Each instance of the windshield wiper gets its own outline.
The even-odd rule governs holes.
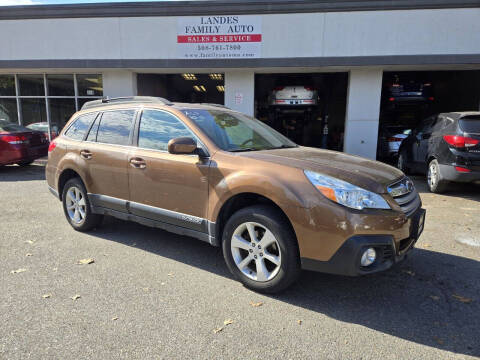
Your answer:
[[[290,148],[295,148],[299,146],[297,145],[282,145],[278,147],[272,147],[265,150],[281,149]]]
[[[253,148],[241,148],[239,149],[230,149],[227,151],[232,152],[239,152],[256,151],[263,150],[265,149]]]

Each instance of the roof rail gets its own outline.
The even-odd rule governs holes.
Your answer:
[[[221,104],[211,103],[201,103],[201,105],[205,105],[218,107],[228,109],[230,110],[231,109],[226,106]]]
[[[173,105],[173,103],[166,99],[159,97],[142,96],[120,97],[111,98],[107,96],[100,99],[91,101],[84,103],[81,109],[82,110],[98,107],[107,106],[117,104],[147,103],[154,103],[166,105]]]

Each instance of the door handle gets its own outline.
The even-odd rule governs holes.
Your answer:
[[[129,161],[130,165],[135,168],[139,168],[142,169],[146,168],[146,164],[144,160],[141,158],[131,158]]]
[[[92,157],[92,153],[90,151],[86,150],[81,150],[80,153],[81,157],[85,159],[91,159]]]

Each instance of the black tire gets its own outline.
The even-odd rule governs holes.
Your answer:
[[[401,150],[403,151],[399,152],[397,160],[397,168],[403,172],[404,174],[408,174],[410,173],[410,169],[407,165],[407,154],[405,150]]]
[[[438,161],[434,159],[430,161],[427,173],[427,184],[430,192],[435,193],[442,193],[446,191],[448,187],[449,182],[442,177],[439,166]]]
[[[74,229],[81,232],[85,232],[90,230],[94,228],[100,224],[104,216],[92,213],[90,204],[85,186],[80,178],[73,178],[67,181],[63,189],[62,196],[62,200],[64,212],[67,220]],[[82,205],[83,212],[85,215],[80,222],[77,222],[72,219],[67,209],[68,197],[68,193],[70,190],[75,191],[74,189],[78,189],[81,194],[81,198],[84,199],[84,205]]]
[[[223,231],[222,241],[223,252],[226,263],[229,269],[234,276],[248,288],[263,293],[276,293],[285,289],[297,280],[301,272],[300,260],[297,240],[291,228],[287,225],[288,221],[283,214],[271,206],[261,205],[257,205],[241,209],[233,214],[227,222]],[[281,261],[275,275],[270,279],[266,281],[259,281],[250,278],[241,271],[237,266],[233,257],[231,243],[235,230],[247,222],[254,222],[269,230],[273,235],[279,247],[275,244],[275,249],[279,251]],[[256,266],[257,260],[252,260],[249,266]],[[264,264],[268,263],[267,255],[263,260]],[[269,248],[258,251],[270,252]],[[244,268],[251,273],[249,267]],[[247,250],[251,253],[254,250]],[[263,256],[261,253],[257,256]],[[274,265],[272,262],[268,265]]]
[[[22,161],[16,164],[22,167],[31,165],[33,162],[33,160],[29,161]]]

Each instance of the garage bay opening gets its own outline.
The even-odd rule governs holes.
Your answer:
[[[180,74],[137,74],[137,81],[138,95],[163,97],[175,102],[198,103],[207,103],[224,104],[224,74],[220,73],[200,74],[186,73]]]
[[[377,159],[396,165],[400,144],[417,126],[421,121],[433,115],[444,112],[467,111],[478,111],[480,106],[480,70],[465,70],[463,71],[406,71],[384,72],[383,77],[378,141],[377,150]]]
[[[255,74],[255,117],[269,125],[299,145],[343,151],[344,125],[345,120],[348,73],[296,73],[294,74]]]

